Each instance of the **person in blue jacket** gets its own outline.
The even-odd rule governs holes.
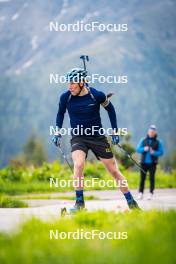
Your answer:
[[[155,125],[151,125],[148,130],[147,136],[139,142],[138,146],[137,147],[137,152],[141,154],[141,165],[143,170],[141,170],[141,177],[139,189],[138,199],[142,199],[144,190],[146,175],[149,170],[150,178],[150,192],[148,198],[149,200],[153,197],[155,185],[155,176],[158,160],[159,157],[163,155],[163,146],[160,140],[158,140],[156,127]]]
[[[69,115],[71,128],[72,128],[71,149],[74,166],[74,178],[78,183],[75,189],[76,195],[76,202],[73,209],[78,210],[82,209],[85,205],[84,202],[83,187],[81,183],[83,176],[83,171],[88,152],[90,150],[95,154],[96,158],[102,162],[110,173],[116,180],[120,186],[120,189],[124,195],[130,208],[138,208],[137,203],[130,192],[125,178],[120,171],[118,167],[110,146],[105,135],[101,134],[102,124],[100,114],[100,106],[104,107],[108,114],[113,132],[111,136],[112,140],[112,144],[119,144],[119,139],[116,114],[114,107],[105,94],[97,89],[91,87],[89,88],[86,84],[86,70],[75,68],[66,75],[69,83],[69,89],[62,94],[60,98],[58,111],[56,119],[56,125],[61,132],[61,130],[66,110],[67,110]],[[61,137],[61,133],[57,132],[52,139],[56,146],[60,146]],[[78,128],[76,135],[73,132],[75,128]]]

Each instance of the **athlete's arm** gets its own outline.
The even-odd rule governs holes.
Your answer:
[[[118,131],[117,118],[114,106],[113,105],[107,97],[103,92],[99,92],[98,99],[99,99],[99,103],[103,106],[108,113],[109,118],[110,120],[111,126],[114,131]]]
[[[55,132],[53,137],[52,138],[53,143],[58,147],[59,145],[60,147],[61,137],[61,136],[58,130],[61,128],[62,128],[63,121],[64,119],[64,115],[66,111],[66,104],[67,102],[65,94],[62,94],[60,98],[58,112],[56,118],[56,123],[57,131]]]
[[[117,118],[114,106],[113,105],[110,101],[109,104],[105,107],[103,107],[107,110],[108,114],[111,124],[111,127],[115,130],[113,131],[117,130],[118,132],[117,119]]]
[[[62,94],[60,98],[58,112],[57,111],[56,121],[56,125],[59,129],[62,128],[64,117],[64,113],[65,115],[66,110],[67,96],[64,94]]]

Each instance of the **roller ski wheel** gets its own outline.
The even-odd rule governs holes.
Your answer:
[[[61,208],[61,216],[63,216],[67,215],[67,211],[66,207],[62,207],[64,208]]]
[[[84,205],[82,206],[75,206],[72,208],[67,209],[66,207],[61,208],[61,216],[72,215],[73,215],[81,211],[87,211],[87,210]]]

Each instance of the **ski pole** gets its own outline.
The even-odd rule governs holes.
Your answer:
[[[86,68],[86,61],[89,61],[89,59],[88,55],[82,55],[81,54],[80,59],[84,60],[83,61],[84,70],[87,71]]]
[[[86,61],[88,62],[89,60],[89,56],[87,55],[81,55],[80,58],[83,62],[83,66],[85,71],[87,72]],[[107,94],[107,98],[109,98],[114,94],[112,93],[111,92]],[[86,86],[89,87],[88,83],[86,81]]]
[[[89,59],[88,55],[81,55],[80,58],[83,62],[84,71],[86,72],[87,75],[86,61],[89,61]],[[89,89],[89,86],[87,82],[85,82],[87,88],[88,87]]]
[[[60,146],[59,144],[60,153],[61,151],[62,156],[68,165],[72,173],[73,173],[73,169],[72,169],[71,165],[66,157],[66,156],[63,151],[61,147]]]
[[[146,174],[146,170],[145,172],[142,167],[140,165],[130,154],[126,152],[122,146],[118,143],[119,144],[117,144],[121,151],[122,152],[126,155],[124,156],[126,156],[139,168],[142,172]]]

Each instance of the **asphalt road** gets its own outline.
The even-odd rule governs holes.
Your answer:
[[[30,208],[0,208],[0,231],[5,231],[9,232],[18,228],[20,224],[28,219],[33,216],[37,217],[43,220],[50,220],[54,218],[59,218],[61,209],[63,207],[69,208],[73,207],[74,201],[62,200],[54,199],[55,196],[73,196],[74,193],[59,193],[55,194],[52,194],[53,199],[45,200],[26,200],[29,204]],[[98,199],[86,201],[86,207],[88,211],[92,211],[96,210],[103,209],[107,211],[126,211],[128,208],[127,204],[122,194],[118,191],[90,191],[85,193],[88,195],[92,195]],[[147,200],[147,191],[143,200],[137,201],[142,210],[146,210],[155,209],[161,210],[176,209],[176,189],[159,189],[155,191],[155,194],[152,200]],[[133,190],[132,192],[135,198],[137,197],[137,190]]]

